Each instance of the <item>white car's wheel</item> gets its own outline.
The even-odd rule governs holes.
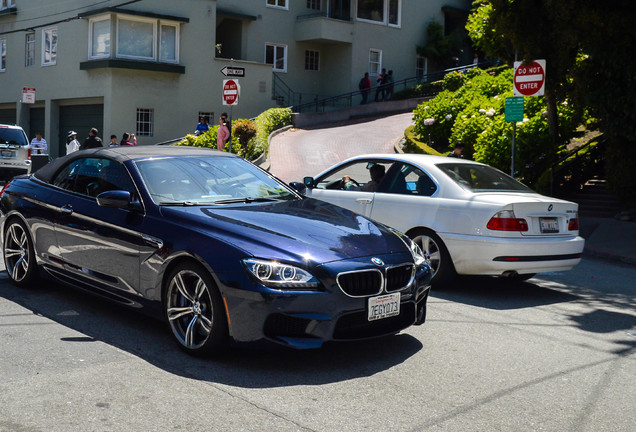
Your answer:
[[[446,283],[456,276],[455,269],[447,249],[440,238],[433,231],[427,230],[419,230],[409,233],[412,240],[421,248],[424,253],[430,257],[430,265],[432,273],[432,284]]]

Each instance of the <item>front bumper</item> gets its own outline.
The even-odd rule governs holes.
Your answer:
[[[326,341],[345,341],[360,340],[394,334],[414,324],[421,324],[424,320],[427,300],[430,289],[431,271],[427,264],[418,267],[411,283],[400,290],[400,315],[368,321],[368,308],[369,298],[376,296],[350,297],[341,290],[336,282],[336,273],[330,272],[330,277],[321,277],[324,287],[323,291],[285,292],[265,289],[260,292],[253,292],[237,289],[226,289],[224,294],[230,326],[230,336],[236,344],[264,345],[275,344],[299,349],[320,348]]]

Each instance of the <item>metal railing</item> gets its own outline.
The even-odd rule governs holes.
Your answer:
[[[579,185],[588,180],[591,173],[587,172],[590,168],[582,165],[586,162],[595,169],[599,169],[604,159],[604,154],[607,138],[596,137],[566,154],[553,163],[550,168],[550,196],[554,196],[554,178],[556,172],[567,171],[561,175],[562,180],[568,177],[568,183],[576,183]],[[575,159],[566,166],[559,167],[562,163],[571,158]],[[591,146],[596,143],[594,147]]]
[[[302,103],[302,99],[287,86],[289,99],[285,98],[285,102],[290,101],[296,102],[287,104],[293,111],[298,113],[307,112],[324,112],[330,110],[350,107],[362,101],[363,90],[357,90],[321,99],[315,98],[309,102]],[[369,90],[367,103],[374,103],[376,100],[375,96],[376,92],[385,92],[388,90],[392,94],[420,84],[429,83],[440,80],[448,73],[458,71],[466,71],[476,67],[484,68],[493,64],[490,62],[483,62],[478,64],[473,64],[455,67],[423,75],[400,80],[388,85],[376,86],[372,86]],[[431,89],[429,93],[423,92],[420,97],[432,97],[437,94],[437,90]],[[274,82],[281,78],[275,77]]]

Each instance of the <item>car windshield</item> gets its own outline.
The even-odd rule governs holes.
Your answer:
[[[0,127],[0,144],[16,144],[24,146],[28,144],[26,141],[24,134],[21,129],[8,128],[4,127]]]
[[[225,204],[239,202],[249,203],[256,202],[301,199],[284,185],[241,158],[216,156],[180,156],[176,157],[155,158],[137,161],[135,163],[150,195],[155,203],[161,205],[182,205]]]
[[[490,166],[473,164],[457,163],[441,163],[436,165],[440,170],[454,181],[461,186],[474,192],[508,191],[521,192],[533,192],[531,189],[504,173]]]

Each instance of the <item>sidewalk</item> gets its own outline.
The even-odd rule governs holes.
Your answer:
[[[601,258],[619,261],[627,264],[636,265],[636,221],[623,221],[611,218],[581,218],[580,223],[580,234],[585,240],[584,254]]]

